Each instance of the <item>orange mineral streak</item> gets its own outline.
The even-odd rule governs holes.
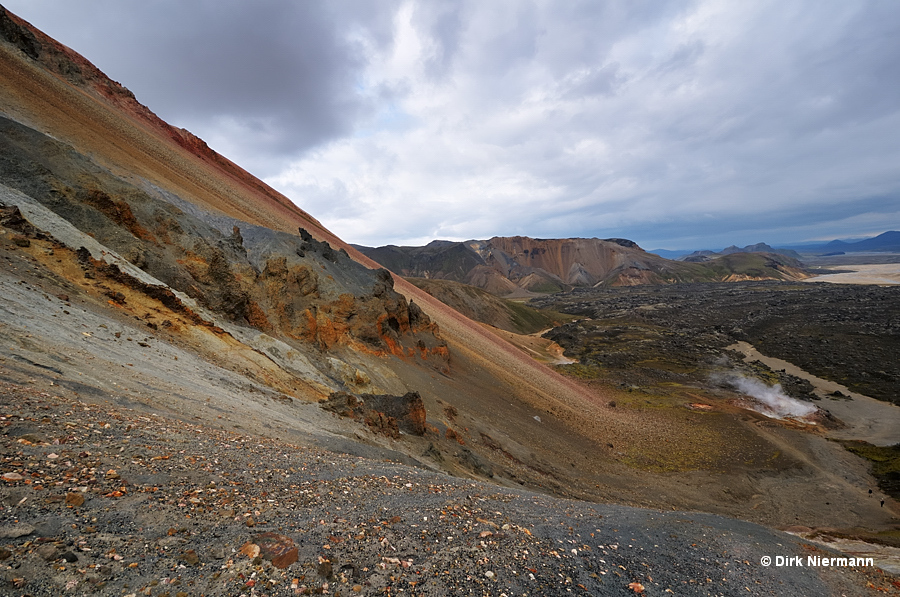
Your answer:
[[[0,106],[7,115],[67,143],[115,173],[133,181],[137,176],[211,211],[221,213],[249,223],[295,234],[300,226],[337,249],[344,248],[353,259],[371,268],[381,267],[345,243],[283,195],[221,155],[188,132],[168,125],[135,99],[131,93],[107,77],[83,57],[35,29],[31,29],[44,48],[37,62],[9,43],[0,42],[0,76],[6,83],[0,87]],[[543,404],[573,400],[597,401],[599,397],[540,364],[516,348],[402,279],[397,279],[395,289],[417,303],[430,316],[450,345],[450,353],[460,350],[520,394]],[[305,336],[331,346],[345,331],[326,314],[305,313]],[[83,81],[76,84],[65,77],[60,65],[67,60],[81,68]],[[389,344],[391,353],[409,355],[401,346]],[[14,21],[30,26],[10,14]]]
[[[387,321],[391,316],[386,313],[380,316],[379,316],[376,323],[379,335],[385,343],[390,353],[399,356],[405,356],[406,353],[401,345],[395,340],[393,336],[387,333],[387,329],[391,329],[387,325]]]
[[[274,329],[264,311],[256,301],[250,301],[248,305],[248,322],[254,327],[266,332],[270,332]]]

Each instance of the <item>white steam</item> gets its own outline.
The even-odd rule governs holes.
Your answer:
[[[768,416],[778,418],[800,418],[808,416],[817,411],[817,406],[799,401],[785,394],[780,384],[769,386],[757,379],[747,377],[737,373],[731,373],[726,375],[719,376],[720,380],[726,383],[752,399],[760,407],[752,409]]]

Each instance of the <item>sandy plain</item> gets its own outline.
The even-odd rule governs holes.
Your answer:
[[[892,285],[900,284],[900,263],[888,263],[886,264],[866,264],[838,266],[833,273],[825,273],[803,280],[807,282],[824,282],[848,284],[859,284]]]

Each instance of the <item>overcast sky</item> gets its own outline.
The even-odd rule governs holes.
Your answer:
[[[184,127],[279,190],[348,242],[370,245],[409,244],[503,236],[630,238],[645,248],[691,249],[867,236],[900,228],[900,2],[851,0],[548,1],[506,0],[451,1],[97,0],[0,0],[1,4],[84,55],[169,123]]]

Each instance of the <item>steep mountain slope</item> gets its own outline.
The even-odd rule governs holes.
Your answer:
[[[469,318],[516,334],[530,334],[553,327],[559,321],[522,303],[500,298],[480,288],[448,280],[440,279],[409,278],[408,281]]]
[[[626,286],[683,282],[729,281],[746,278],[789,280],[801,279],[807,276],[799,262],[792,257],[771,252],[758,254],[754,257],[733,256],[747,251],[731,251],[720,256],[674,261],[644,251],[632,241],[621,239],[539,239],[518,236],[514,237],[495,237],[486,241],[468,241],[461,243],[446,241],[435,241],[424,247],[405,247],[389,246],[376,248],[356,247],[366,255],[397,274],[409,277],[453,280],[481,288],[501,296],[527,291],[544,293],[582,286]]]
[[[7,247],[46,271],[60,295],[84,299],[102,320],[126,312],[144,324],[157,341],[187,346],[203,359],[246,378],[263,399],[273,393],[306,401],[324,400],[331,392],[401,395],[418,390],[433,421],[428,438],[398,444],[379,436],[360,436],[364,441],[395,454],[398,449],[432,466],[458,474],[494,476],[503,482],[555,487],[568,494],[590,493],[596,483],[570,483],[562,463],[596,443],[619,414],[600,414],[589,436],[569,432],[565,420],[606,401],[548,368],[403,280],[394,281],[373,263],[335,237],[288,200],[183,132],[169,127],[81,57],[4,12],[5,41],[0,46],[0,103],[4,118],[3,198],[10,224]],[[41,350],[17,364],[19,380],[34,374],[51,354],[61,357],[69,349],[55,340],[48,319]],[[537,448],[532,415],[550,409],[562,417],[553,450]],[[520,414],[493,425],[497,404],[516,405]],[[91,346],[90,358],[117,371],[122,366]],[[316,430],[295,417],[312,417],[288,410],[284,424]],[[500,452],[479,440],[481,436],[503,438]],[[444,400],[453,400],[457,422],[444,416]],[[237,411],[248,420],[258,419],[249,403]],[[511,462],[504,456],[513,450],[526,456]],[[12,326],[6,336],[13,339],[20,332]],[[20,302],[9,309],[26,309]]]

